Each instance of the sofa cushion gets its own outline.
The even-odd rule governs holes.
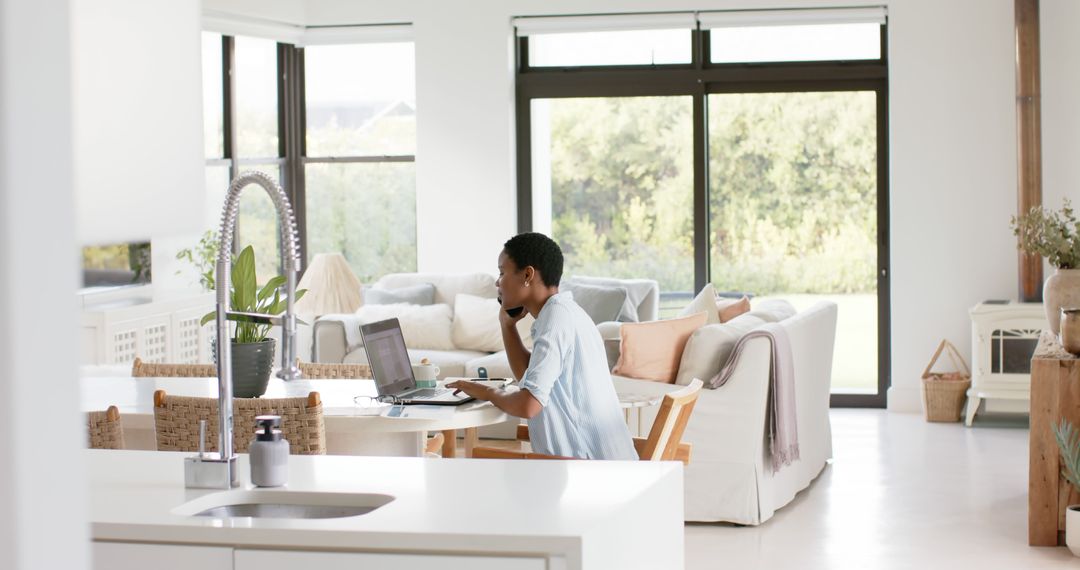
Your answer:
[[[626,288],[627,294],[627,299],[617,318],[612,320],[623,322],[635,322],[653,320],[657,318],[659,298],[659,288],[656,280],[644,279],[631,279],[603,278],[583,276],[570,276],[562,280],[562,284],[575,283],[598,286]]]
[[[432,364],[440,368],[438,378],[442,379],[453,376],[458,377],[465,376],[465,364],[487,354],[482,352],[459,350],[440,350],[418,349],[408,348],[410,362],[419,363],[423,358],[427,358]],[[348,353],[343,362],[365,364],[369,362],[364,348],[360,348]]]
[[[699,313],[705,313],[706,317],[706,324],[717,324],[721,322],[719,312],[719,307],[714,286],[710,283],[705,285],[689,304],[681,310],[678,316],[683,317]]]
[[[395,317],[399,320],[406,345],[410,348],[422,348],[438,350],[452,350],[456,348],[452,340],[452,313],[450,307],[444,304],[428,305],[427,306],[399,303],[384,305],[364,305],[356,312],[362,325]]]
[[[456,296],[461,293],[490,298],[495,298],[497,294],[495,279],[492,275],[484,273],[452,274],[428,273],[399,273],[386,275],[378,280],[374,285],[386,289],[394,289],[420,283],[429,283],[435,286],[434,303],[441,303],[453,306]]]
[[[756,316],[767,322],[779,322],[796,315],[796,310],[792,304],[784,299],[774,298],[772,299],[764,299],[751,303],[751,310],[744,314]]]
[[[497,299],[479,297],[467,294],[457,294],[452,325],[452,338],[455,348],[488,352],[496,352],[504,349],[499,318],[500,305]],[[530,315],[525,315],[516,325],[523,342],[527,349],[532,348],[531,327],[535,319]]]
[[[616,320],[623,310],[627,301],[627,290],[621,287],[593,285],[570,282],[559,289],[571,293],[573,300],[586,312],[595,324]]]
[[[751,304],[749,298],[745,295],[738,299],[723,298],[717,299],[716,304],[720,323],[725,323],[751,310]]]
[[[769,321],[750,313],[746,313],[726,323],[703,326],[694,332],[686,343],[675,380],[676,384],[687,385],[696,377],[706,382],[718,373],[730,356],[738,340],[749,331]]]
[[[465,365],[465,376],[470,377],[478,377],[478,368],[483,367],[487,370],[488,377],[495,378],[515,378],[509,364],[505,351],[501,351],[482,356],[469,361]]]
[[[641,379],[670,383],[675,382],[686,343],[694,331],[702,327],[707,319],[703,312],[686,317],[643,323],[628,323],[621,326],[621,353],[618,362],[612,372],[618,375]]]
[[[434,303],[435,286],[430,283],[421,283],[405,287],[390,289],[372,286],[363,286],[362,304],[366,305],[374,305],[397,304],[403,303],[415,305],[430,305]]]

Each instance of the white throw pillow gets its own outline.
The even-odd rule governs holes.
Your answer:
[[[455,347],[451,336],[452,312],[450,306],[445,304],[417,305],[400,303],[380,305],[364,305],[356,313],[362,324],[398,317],[401,327],[403,336],[407,347],[437,350],[454,350]]]
[[[708,282],[698,294],[678,315],[678,317],[683,317],[702,312],[706,313],[706,325],[717,324],[721,322],[720,320],[714,285]]]
[[[467,294],[459,294],[455,296],[452,329],[453,342],[456,348],[489,352],[497,352],[504,349],[499,321],[498,311],[502,309],[497,299],[480,297]],[[516,324],[526,349],[532,349],[531,327],[534,320],[531,315],[527,315]]]

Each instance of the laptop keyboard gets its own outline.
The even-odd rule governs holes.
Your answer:
[[[412,392],[407,396],[411,399],[433,399],[450,391],[447,389],[420,389]]]

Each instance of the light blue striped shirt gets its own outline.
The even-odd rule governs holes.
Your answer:
[[[521,388],[529,391],[543,406],[543,411],[527,421],[533,452],[590,459],[634,460],[638,457],[622,414],[607,365],[605,347],[596,326],[582,308],[574,302],[571,292],[563,292],[553,296],[545,303],[532,327],[534,345]]]

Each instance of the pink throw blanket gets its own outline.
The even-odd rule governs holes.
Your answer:
[[[783,327],[775,323],[766,323],[744,335],[736,344],[730,357],[719,373],[705,384],[705,388],[714,389],[724,385],[734,372],[746,343],[753,338],[764,337],[770,339],[771,349],[770,378],[767,407],[767,423],[773,474],[799,458],[793,363],[790,341]]]

